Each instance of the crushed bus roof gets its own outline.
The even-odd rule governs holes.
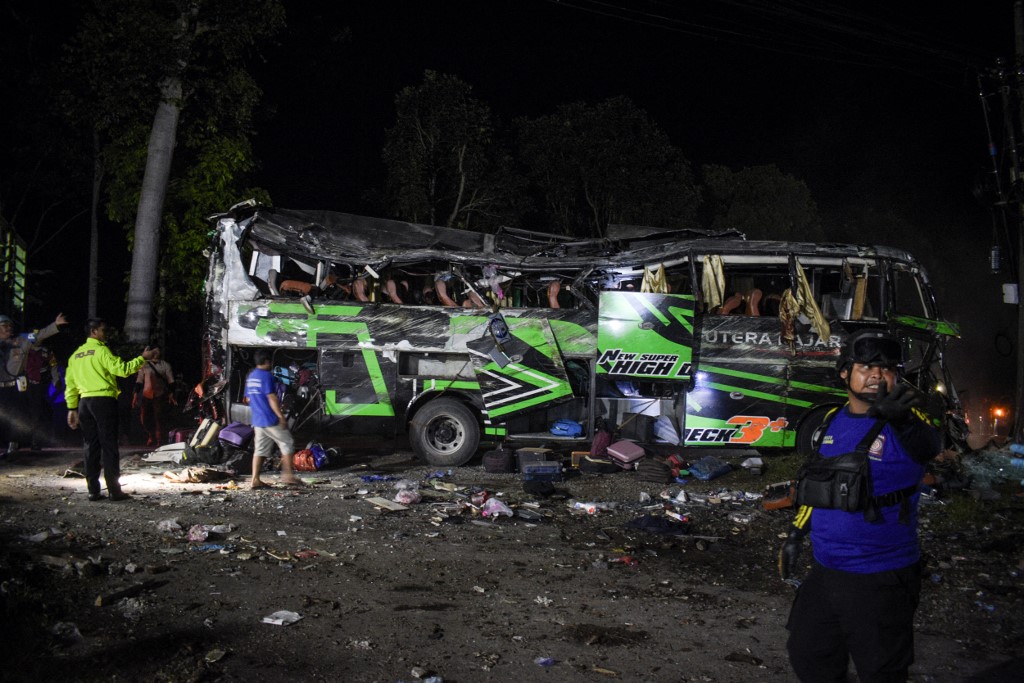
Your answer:
[[[243,237],[263,253],[378,267],[438,259],[467,264],[492,264],[526,270],[590,267],[600,260],[603,266],[621,266],[673,261],[707,253],[763,256],[795,254],[810,257],[867,258],[882,256],[914,263],[915,259],[906,251],[882,246],[825,243],[749,241],[737,230],[718,233],[689,229],[665,229],[643,226],[609,225],[608,237],[581,239],[505,226],[493,234],[321,210],[293,210],[261,206],[249,200],[212,219],[233,218],[244,230]]]

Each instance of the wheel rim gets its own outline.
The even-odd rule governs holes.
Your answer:
[[[457,450],[466,442],[466,433],[461,422],[449,416],[440,416],[430,422],[426,431],[427,441],[431,448],[442,453],[449,453]]]

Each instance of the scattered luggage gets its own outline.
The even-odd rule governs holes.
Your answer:
[[[217,438],[221,428],[220,423],[210,418],[203,419],[195,433],[185,446],[182,462],[189,465],[198,464],[221,464],[223,457],[223,453]]]
[[[645,453],[644,449],[634,442],[626,440],[622,440],[608,446],[607,451],[608,455],[614,463],[623,469],[631,470],[636,468],[637,461],[644,457]]]
[[[515,467],[515,452],[510,449],[501,448],[485,452],[482,457],[482,464],[486,472],[493,473],[510,473],[514,471]]]
[[[253,441],[255,433],[253,427],[247,424],[239,422],[233,422],[220,430],[218,436],[219,440],[224,443],[241,448],[247,448]]]

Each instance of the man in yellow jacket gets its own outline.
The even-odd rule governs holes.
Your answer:
[[[130,497],[120,489],[120,458],[118,444],[118,407],[117,398],[120,392],[116,378],[129,376],[137,372],[144,363],[156,356],[156,350],[147,346],[140,356],[128,361],[121,360],[111,352],[106,343],[108,327],[102,319],[90,319],[86,324],[87,340],[70,357],[67,368],[65,396],[68,410],[68,425],[72,430],[81,426],[85,448],[85,471],[90,502],[103,499],[99,479],[102,468],[110,499],[114,501],[126,500]]]

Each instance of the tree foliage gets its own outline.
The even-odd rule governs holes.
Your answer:
[[[69,110],[80,113],[104,134],[104,163],[110,171],[107,214],[133,233],[133,290],[138,269],[146,270],[150,288],[159,270],[167,303],[182,308],[196,301],[206,262],[196,245],[204,241],[209,229],[205,216],[255,192],[246,188],[246,174],[256,168],[248,138],[260,92],[246,68],[246,60],[283,25],[284,13],[280,0],[97,0],[72,44],[70,54],[83,76],[81,89]],[[167,149],[167,183],[160,189],[156,206],[148,205],[140,183],[155,148]],[[161,119],[161,111],[171,113],[170,126],[154,127]],[[163,229],[171,239],[149,238]],[[139,242],[141,226],[145,226],[146,239]]]
[[[616,97],[592,106],[581,102],[560,106],[554,114],[533,119],[521,119],[517,123],[520,160],[532,185],[543,200],[545,219],[565,234],[584,236],[602,236],[610,223],[617,223],[678,228],[695,227],[699,195],[689,164],[663,131],[626,97]]]
[[[490,109],[473,96],[471,87],[458,77],[427,70],[420,84],[402,89],[395,98],[396,114],[395,124],[387,130],[383,158],[387,171],[386,201],[392,216],[409,221],[465,228],[487,229],[506,220],[517,200],[516,193],[517,184],[511,171],[511,157],[496,140]]]
[[[819,241],[823,238],[817,207],[806,184],[801,180],[782,172],[774,165],[753,166],[735,172],[722,165],[709,165],[702,168],[711,230],[719,231],[735,229],[744,233],[748,239]]]

